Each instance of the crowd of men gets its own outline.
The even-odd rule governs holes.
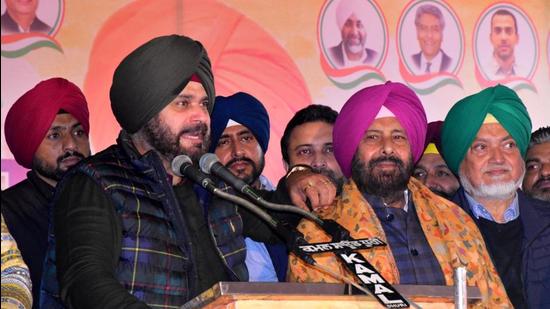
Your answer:
[[[310,105],[297,112],[287,125],[280,143],[286,173],[274,187],[262,173],[265,162],[271,132],[268,111],[253,95],[240,92],[227,97],[216,97],[213,74],[207,52],[201,43],[185,36],[173,35],[154,38],[128,54],[115,71],[110,91],[112,111],[122,129],[113,146],[90,155],[88,111],[85,97],[75,84],[59,77],[43,81],[19,98],[7,114],[4,131],[8,145],[18,163],[30,169],[25,181],[2,192],[2,215],[31,274],[32,300],[25,265],[14,266],[18,277],[9,281],[10,298],[4,295],[4,225],[2,229],[2,299],[16,306],[39,308],[176,308],[221,281],[341,282],[341,276],[356,280],[331,252],[311,256],[330,273],[309,264],[287,236],[254,213],[207,191],[190,176],[171,166],[176,156],[187,155],[195,167],[206,152],[213,152],[229,172],[271,203],[289,204],[314,213],[323,220],[331,219],[349,231],[351,238],[381,238],[388,246],[358,250],[391,284],[454,285],[453,270],[459,266],[467,268],[467,285],[479,287],[484,307],[545,308],[550,302],[550,246],[550,127],[543,127],[531,134],[532,124],[525,105],[513,90],[498,84],[456,102],[443,121],[428,124],[423,104],[413,90],[400,83],[390,82],[361,89],[346,101],[339,113],[326,106]],[[289,230],[296,228],[309,243],[331,241],[331,235],[317,222],[290,212],[262,209]],[[220,191],[240,195],[235,188],[211,175]],[[28,292],[18,293],[17,283]]]

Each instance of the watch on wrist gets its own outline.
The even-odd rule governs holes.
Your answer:
[[[293,173],[301,171],[312,171],[312,169],[309,165],[301,164],[296,164],[298,165],[294,165],[288,172],[285,177],[285,179],[288,179]]]

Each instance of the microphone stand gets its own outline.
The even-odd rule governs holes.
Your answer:
[[[317,264],[311,255],[302,250],[297,246],[307,244],[307,241],[304,239],[302,234],[285,223],[275,220],[271,215],[259,208],[254,204],[245,199],[220,190],[216,190],[211,192],[217,196],[239,205],[243,206],[258,216],[274,229],[285,241],[289,250],[295,254],[305,262],[311,265],[315,265]],[[294,206],[288,206],[291,207],[297,208]]]
[[[259,205],[272,210],[281,211],[292,212],[308,218],[316,223],[322,225],[324,221],[322,220],[314,214],[310,212],[293,205],[289,205],[272,203],[262,198],[254,191],[251,188],[247,194],[248,198],[249,197],[260,204]]]
[[[343,244],[336,244],[330,251],[338,251],[334,253],[347,269],[357,277],[358,283],[332,271],[328,268],[318,264],[313,258],[310,252],[306,252],[303,248],[311,247],[300,232],[284,223],[276,220],[263,210],[253,203],[243,198],[231,194],[219,189],[212,189],[211,179],[206,178],[200,181],[201,185],[217,196],[246,208],[257,215],[274,229],[285,241],[289,250],[306,263],[318,268],[336,278],[353,286],[364,293],[373,297],[387,308],[407,308],[412,306],[420,309],[418,305],[403,296],[389,283],[382,276],[361,254],[350,249],[341,248]],[[247,188],[245,195],[263,206],[277,210],[287,209],[301,214],[311,219],[330,235],[333,242],[367,241],[369,244],[369,239],[356,240],[351,237],[349,232],[334,220],[321,220],[316,216],[295,206],[285,205],[279,205],[265,201],[251,189]],[[387,245],[379,239],[377,245]],[[368,277],[365,273],[372,274]]]
[[[261,209],[251,202],[245,199],[220,190],[215,190],[211,192],[217,196],[244,207],[257,215],[273,228],[280,236],[284,238],[290,251],[306,263],[311,265],[352,286],[366,294],[375,298],[383,305],[389,308],[403,308],[411,306],[415,308],[420,308],[417,304],[397,292],[362,255],[349,249],[343,250],[338,250],[334,253],[352,273],[358,278],[361,283],[357,283],[350,279],[333,271],[326,267],[317,263],[310,254],[301,248],[309,244],[300,232],[284,223],[278,221],[271,217],[268,213]],[[377,274],[382,282],[378,281],[377,284],[382,284],[384,289],[395,296],[394,300],[390,300],[384,295],[377,294],[375,291],[375,285],[371,282],[366,284],[355,270],[358,264],[349,263],[349,259],[371,269],[371,272]],[[331,237],[333,241],[355,240],[350,235],[349,231],[344,228],[334,220],[322,220],[318,218],[315,222],[321,221],[320,225]],[[296,207],[286,205],[289,207],[297,208]],[[392,307],[391,304],[397,305]]]

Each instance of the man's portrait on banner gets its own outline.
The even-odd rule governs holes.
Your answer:
[[[451,9],[440,2],[434,1],[423,1],[412,5],[404,10],[398,32],[398,41],[399,53],[402,61],[409,72],[415,75],[423,75],[440,73],[444,72],[449,73],[456,73],[464,51],[463,33],[459,22],[456,16]]]
[[[481,15],[475,28],[474,37],[474,55],[478,69],[486,80],[495,81],[504,80],[515,77],[518,77],[530,79],[535,71],[538,57],[538,50],[536,32],[529,19],[529,17],[518,8],[510,4],[497,4],[489,8]]]
[[[370,0],[333,0],[326,7],[324,15],[320,22],[320,29],[321,47],[331,66],[337,69],[366,65],[376,67],[380,65],[383,56],[386,49],[385,26],[381,13],[375,5]]]
[[[1,0],[1,35],[6,35],[24,33],[35,33],[52,34],[58,20],[60,8],[59,1],[51,0]]]

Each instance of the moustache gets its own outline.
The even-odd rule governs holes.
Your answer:
[[[195,125],[184,128],[181,130],[179,136],[186,134],[194,134],[199,135],[203,137],[208,133],[208,128],[205,123],[200,123]]]
[[[541,176],[535,183],[533,186],[534,187],[538,187],[542,185],[544,181],[545,182],[546,182],[550,181],[550,176]]]
[[[331,170],[325,167],[313,167],[312,170],[313,172],[321,174],[328,177],[335,182],[336,182],[336,178],[335,173]]]
[[[489,165],[485,167],[482,167],[481,170],[482,173],[489,172],[496,170],[503,170],[507,172],[513,171],[512,170],[512,168],[510,166],[506,165],[496,165],[492,164],[494,165]]]
[[[85,158],[84,155],[76,151],[67,151],[61,156],[57,158],[57,162],[58,164],[62,162],[64,160],[71,157],[77,157],[81,159],[83,159]]]
[[[250,158],[244,157],[240,157],[238,158],[234,158],[227,162],[228,163],[224,166],[228,168],[232,165],[240,161],[243,162],[245,162],[253,166],[254,167],[256,167],[254,161],[253,162]]]
[[[392,156],[389,156],[385,157],[380,157],[369,161],[369,168],[372,168],[379,163],[390,162],[394,163],[400,167],[404,167],[404,162],[400,159],[396,157]]]

